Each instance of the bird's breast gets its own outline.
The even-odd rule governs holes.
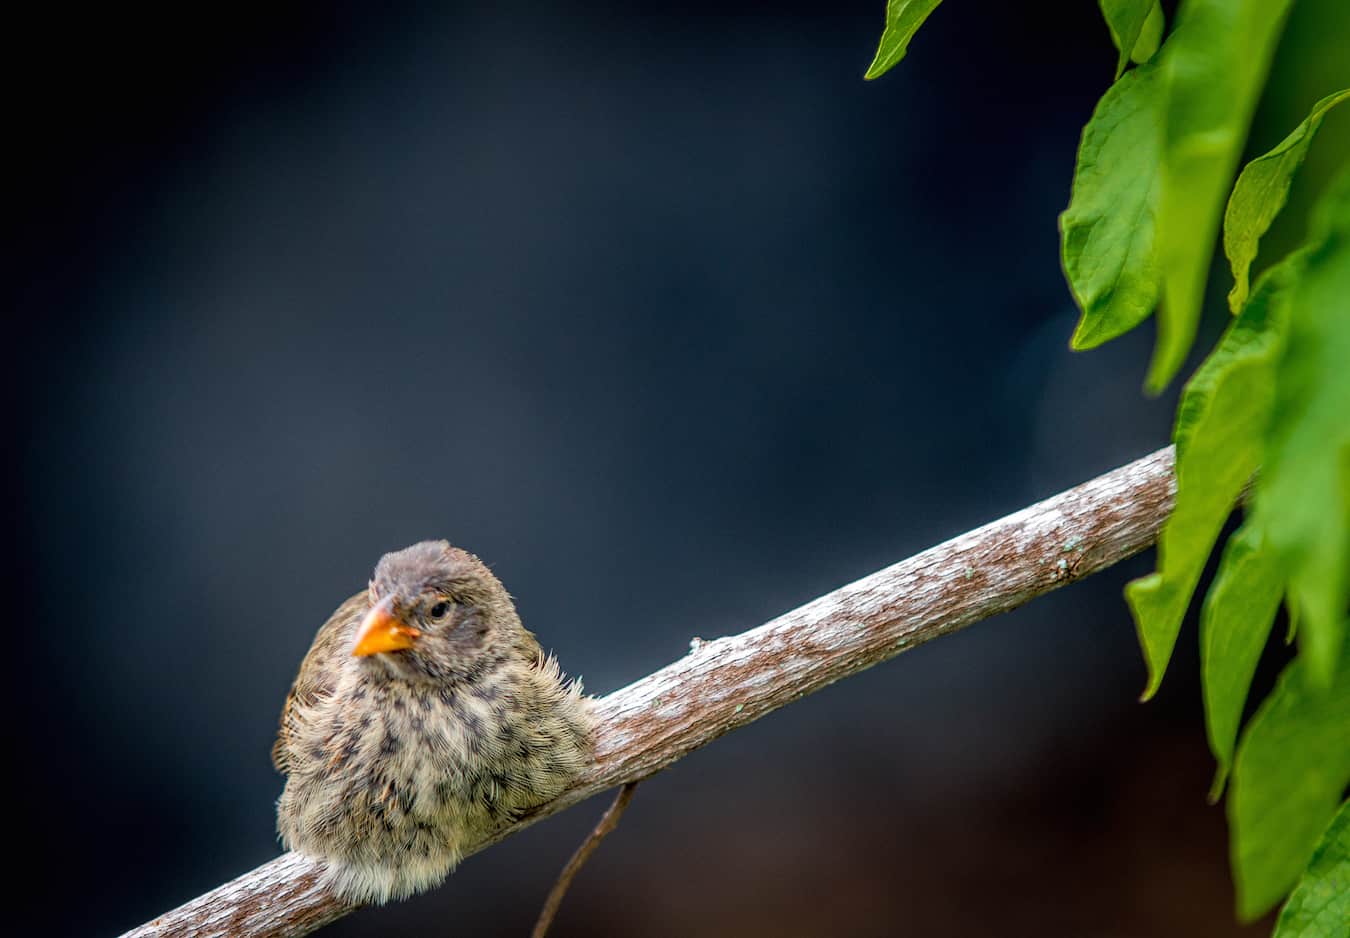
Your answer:
[[[430,821],[448,816],[466,818],[481,814],[496,815],[504,803],[514,775],[511,752],[501,742],[514,736],[511,709],[499,694],[476,693],[471,686],[454,688],[392,687],[380,702],[379,741],[367,749],[377,760],[373,771],[366,773],[379,796],[387,800],[386,787],[396,793],[412,816]]]

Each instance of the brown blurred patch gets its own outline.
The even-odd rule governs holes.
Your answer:
[[[1223,810],[1204,803],[1212,766],[1197,727],[1166,726],[1166,714],[1141,707],[1095,741],[1073,740],[1039,760],[1033,771],[1005,788],[929,790],[853,767],[824,790],[814,771],[758,796],[729,780],[721,798],[699,781],[696,796],[674,799],[677,815],[628,822],[628,847],[593,866],[555,933],[596,935],[705,936],[1063,935],[1120,938],[1268,935],[1271,921],[1244,927],[1235,923]]]

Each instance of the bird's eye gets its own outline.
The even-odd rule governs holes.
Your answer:
[[[444,600],[436,603],[429,611],[429,617],[433,620],[441,620],[449,613],[450,607],[450,603]]]

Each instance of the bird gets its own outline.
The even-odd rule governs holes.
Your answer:
[[[318,631],[286,699],[272,755],[274,766],[287,777],[277,805],[277,829],[284,847],[322,862],[322,881],[341,898],[360,905],[404,898],[441,884],[469,848],[529,809],[557,797],[594,759],[594,717],[579,680],[566,681],[557,662],[523,626],[507,590],[477,557],[440,539],[422,542],[381,557],[365,590],[346,600]]]

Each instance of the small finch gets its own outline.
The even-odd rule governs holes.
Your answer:
[[[278,804],[278,829],[286,847],[323,861],[327,885],[348,900],[365,903],[405,897],[441,883],[468,847],[530,808],[558,796],[591,759],[593,721],[579,682],[564,683],[559,667],[522,625],[506,589],[477,558],[442,541],[420,543],[381,558],[367,590],[347,600],[319,630],[286,700],[272,762],[288,777]]]

